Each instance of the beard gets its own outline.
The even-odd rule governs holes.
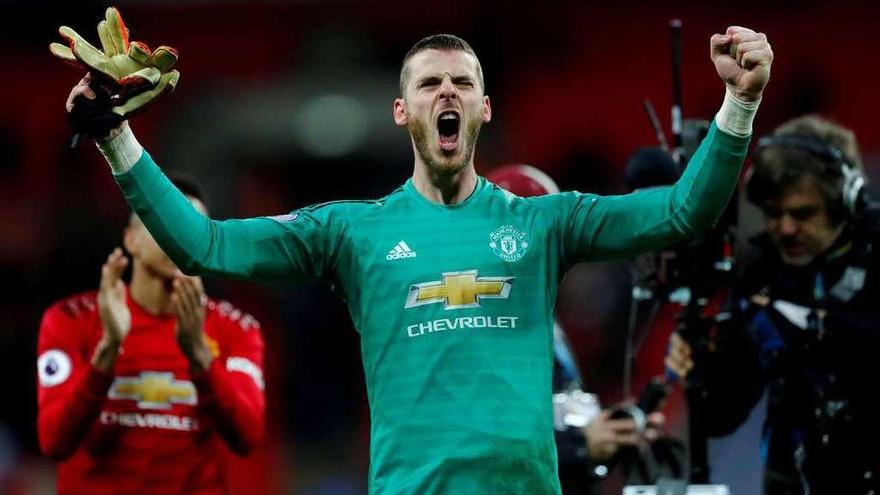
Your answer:
[[[435,134],[424,121],[414,119],[409,122],[408,127],[418,154],[428,168],[430,175],[437,177],[448,177],[453,176],[465,168],[471,161],[482,123],[476,120],[467,123],[464,129],[459,130],[459,147],[449,153],[439,148],[438,143],[432,143]],[[435,146],[438,151],[439,157],[435,159]],[[455,154],[460,153],[460,157],[456,159]]]

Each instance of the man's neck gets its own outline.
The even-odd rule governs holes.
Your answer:
[[[460,171],[454,175],[432,174],[426,165],[416,163],[413,176],[413,185],[420,194],[430,201],[445,205],[453,205],[463,202],[474,192],[477,184],[477,176],[472,163],[467,165]]]
[[[171,303],[171,281],[153,274],[149,270],[139,263],[135,262],[131,282],[129,288],[130,295],[134,302],[151,314],[158,315],[169,314],[173,311]]]

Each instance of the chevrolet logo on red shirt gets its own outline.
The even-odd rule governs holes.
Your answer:
[[[170,409],[175,404],[197,405],[197,394],[194,384],[187,380],[175,380],[172,372],[158,372],[146,371],[141,373],[139,377],[116,377],[108,393],[109,398],[119,400],[131,400],[136,401],[139,408],[144,409]]]

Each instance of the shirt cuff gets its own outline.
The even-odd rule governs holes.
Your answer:
[[[739,137],[747,137],[751,135],[752,131],[752,124],[761,100],[751,101],[746,101],[739,98],[734,95],[730,88],[727,88],[724,100],[720,110],[716,115],[715,120],[718,128],[725,133]]]
[[[108,141],[100,142],[96,140],[96,145],[107,161],[114,175],[122,174],[127,172],[134,166],[144,153],[143,147],[137,140],[130,127],[126,124],[122,132]]]

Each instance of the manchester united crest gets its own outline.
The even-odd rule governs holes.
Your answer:
[[[497,256],[508,262],[515,262],[523,257],[529,245],[526,233],[521,231],[510,225],[504,225],[492,232],[489,236],[489,246]]]

